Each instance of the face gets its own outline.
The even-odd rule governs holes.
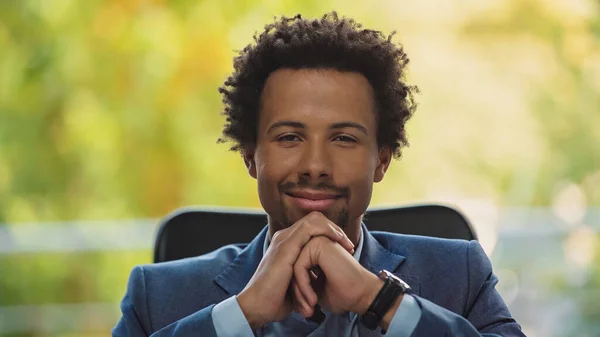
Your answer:
[[[391,154],[389,148],[379,148],[376,139],[377,127],[372,88],[367,79],[362,74],[320,69],[281,69],[272,73],[265,83],[262,96],[256,147],[244,150],[244,160],[251,176],[257,179],[259,196],[262,205],[268,215],[271,232],[290,226],[312,211],[319,211],[345,230],[349,227],[358,228],[371,199],[373,183],[381,181],[390,162]]]

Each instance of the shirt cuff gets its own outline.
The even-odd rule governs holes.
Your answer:
[[[422,312],[420,307],[414,298],[408,294],[404,294],[399,307],[394,315],[386,332],[381,331],[383,335],[388,335],[396,337],[407,337],[411,336],[421,317]]]
[[[216,334],[219,337],[254,337],[254,334],[237,301],[236,297],[232,296],[214,306],[211,314]]]

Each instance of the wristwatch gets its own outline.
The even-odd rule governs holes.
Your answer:
[[[392,306],[398,297],[402,294],[410,292],[410,286],[402,280],[386,270],[381,270],[378,275],[385,283],[366,312],[361,316],[360,320],[365,327],[371,330],[375,330],[387,312]]]

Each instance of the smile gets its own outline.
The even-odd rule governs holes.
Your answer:
[[[336,201],[342,197],[339,195],[321,192],[311,191],[295,191],[286,193],[287,196],[291,197],[293,204],[298,208],[309,211],[324,211],[330,208]]]

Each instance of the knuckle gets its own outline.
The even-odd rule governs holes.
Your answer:
[[[322,213],[318,211],[311,211],[308,216],[312,218],[314,217],[318,217],[322,216]]]
[[[306,218],[310,223],[314,223],[316,221],[320,221],[324,219],[326,217],[320,212],[316,211],[312,211]]]
[[[273,243],[277,243],[281,241],[282,240],[281,238],[282,234],[287,230],[285,228],[274,233],[271,239],[272,244]]]

